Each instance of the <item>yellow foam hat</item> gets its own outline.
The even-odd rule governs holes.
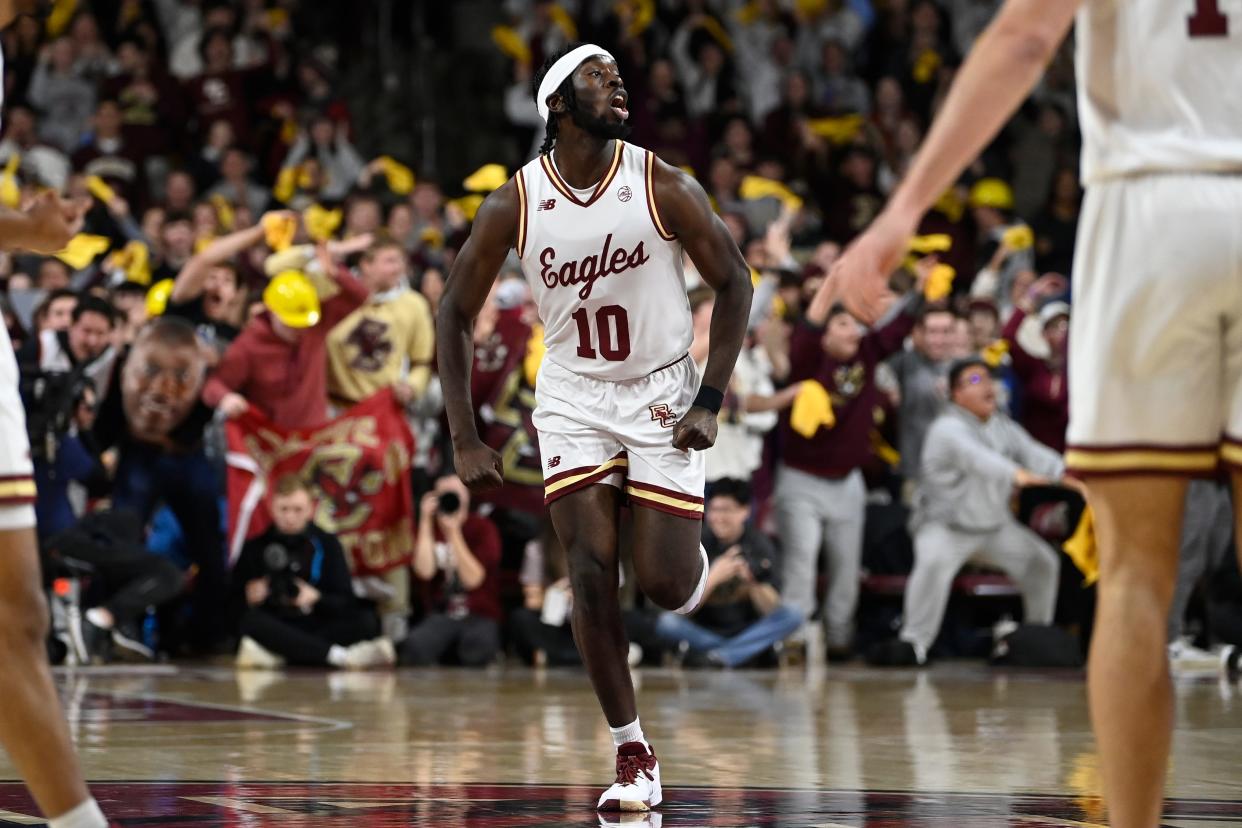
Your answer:
[[[281,272],[271,279],[263,294],[264,306],[275,315],[279,320],[290,328],[303,329],[312,327],[318,323],[321,317],[321,308],[318,294],[309,278],[303,272],[290,270]]]
[[[1013,192],[1009,184],[998,178],[983,178],[976,182],[970,190],[968,202],[971,207],[986,207],[1004,210],[1012,209],[1014,202]]]
[[[148,316],[153,318],[162,315],[165,311],[174,287],[174,279],[164,279],[153,285],[146,294],[145,305]]]
[[[466,191],[473,193],[489,193],[503,186],[508,179],[507,169],[503,165],[496,163],[490,163],[481,167],[463,181],[463,186]]]

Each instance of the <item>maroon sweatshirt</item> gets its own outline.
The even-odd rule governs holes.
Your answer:
[[[1054,368],[1045,360],[1034,356],[1024,350],[1018,341],[1017,333],[1027,314],[1016,307],[1002,334],[1009,345],[1013,370],[1021,388],[1022,398],[1022,415],[1019,421],[1035,439],[1058,452],[1065,452],[1068,421],[1068,382],[1064,368]]]
[[[836,424],[831,428],[821,428],[808,440],[791,428],[787,411],[781,420],[782,463],[803,472],[826,478],[842,478],[866,464],[872,455],[871,432],[875,426],[874,413],[881,402],[874,375],[877,365],[902,348],[905,339],[913,329],[917,306],[908,304],[905,309],[884,326],[869,332],[863,337],[853,360],[839,361],[825,353],[821,343],[825,328],[803,320],[792,333],[790,344],[790,381],[818,380],[830,393]]]
[[[287,428],[313,428],[327,422],[328,412],[326,339],[334,326],[367,300],[369,291],[353,275],[343,269],[334,276],[340,291],[322,303],[320,320],[317,325],[305,330],[297,342],[289,342],[277,335],[273,327],[271,313],[266,311],[252,319],[229,347],[203,388],[202,400],[213,409],[228,392],[239,393],[277,425]]]

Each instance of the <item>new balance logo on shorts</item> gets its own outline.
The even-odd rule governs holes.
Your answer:
[[[548,199],[539,201],[537,211],[552,210],[555,208],[556,202],[555,198]]]
[[[555,468],[559,466],[561,461],[561,456],[558,455],[550,458],[547,463],[548,468]]]
[[[649,406],[652,421],[659,421],[662,427],[667,428],[672,428],[676,423],[678,418],[669,408],[665,403]]]

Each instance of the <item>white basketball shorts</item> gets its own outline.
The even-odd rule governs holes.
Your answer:
[[[1075,256],[1069,366],[1070,400],[1067,465],[1076,475],[1145,474],[1213,475],[1221,461],[1242,471],[1242,175],[1169,174],[1106,181],[1089,187],[1083,206]]]
[[[599,380],[576,374],[544,358],[537,380],[534,424],[538,430],[547,504],[597,482],[623,488],[632,506],[642,506],[689,519],[702,519],[705,481],[705,461],[703,452],[676,450],[672,444],[673,427],[692,405],[701,379],[693,361],[687,356],[645,377],[626,381]]]
[[[33,528],[35,524],[35,486],[23,406],[20,396],[18,368],[7,331],[0,325],[0,531]]]

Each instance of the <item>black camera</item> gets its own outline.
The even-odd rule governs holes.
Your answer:
[[[302,575],[302,564],[285,544],[280,542],[272,542],[263,548],[263,560],[269,582],[269,601],[276,606],[285,608],[293,606],[300,591],[297,581]]]
[[[23,369],[20,380],[20,391],[25,410],[32,459],[54,463],[60,439],[70,430],[77,407],[94,383],[79,370],[60,372],[47,372],[35,369]]]
[[[462,504],[461,499],[458,495],[452,492],[446,492],[439,495],[437,499],[437,511],[442,514],[447,515],[455,514],[460,509]]]

